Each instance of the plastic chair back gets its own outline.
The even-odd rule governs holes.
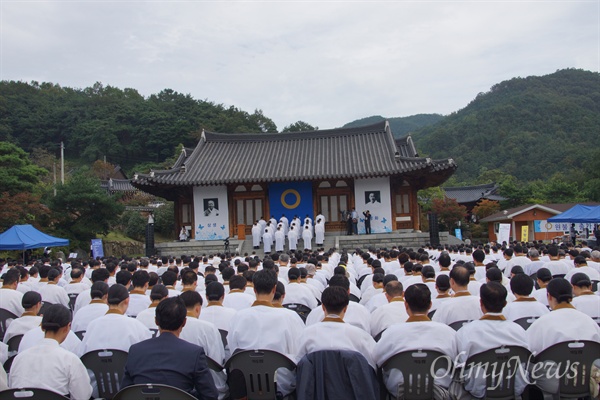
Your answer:
[[[17,399],[36,400],[68,400],[68,398],[57,393],[53,392],[49,390],[36,388],[20,388],[18,389],[10,389],[0,392],[0,400],[13,400]]]
[[[600,343],[592,341],[570,341],[556,344],[544,350],[536,357],[535,361],[547,363],[552,366],[550,373],[554,376],[560,377],[559,382],[559,393],[561,398],[577,398],[590,396],[590,378],[592,365],[596,359],[600,359]]]
[[[9,339],[7,343],[8,347],[8,356],[10,357],[15,355],[18,353],[18,349],[21,341],[23,337],[23,335],[15,335]]]
[[[228,332],[222,329],[219,329],[219,332],[221,337],[222,343],[224,348],[227,348],[228,344],[227,337],[228,336]]]
[[[470,322],[470,320],[463,320],[459,321],[456,321],[448,325],[450,326],[450,327],[456,331],[458,331],[464,325]]]
[[[283,305],[283,307],[296,312],[301,318],[303,322],[306,322],[308,315],[312,310],[307,306],[303,304],[294,303],[291,303]]]
[[[129,386],[119,391],[113,398],[113,400],[196,400],[196,397],[178,388],[166,385],[158,384],[140,384]]]
[[[83,340],[84,336],[86,332],[87,331],[76,331],[78,332],[74,332],[77,337],[81,340]]]
[[[74,311],[76,301],[78,294],[76,293],[70,293],[68,294],[69,300],[69,304],[71,311]]]
[[[275,399],[277,395],[276,380],[276,370],[279,368],[285,368],[293,371],[296,367],[296,364],[286,356],[277,352],[268,350],[245,350],[234,353],[227,362],[225,367],[229,379],[235,371],[239,371],[243,375],[245,382],[247,398],[249,400]]]
[[[4,337],[4,335],[8,327],[8,326],[13,319],[17,319],[18,317],[11,312],[5,309],[1,308],[0,309],[0,341],[2,341]]]
[[[451,358],[438,351],[420,349],[420,350],[407,351],[396,354],[384,362],[379,369],[379,376],[383,382],[383,372],[395,369],[402,372],[404,381],[403,387],[404,393],[405,400],[418,400],[433,399],[433,392],[434,378],[431,373],[432,366],[437,369],[442,368],[449,372],[452,364]],[[380,385],[381,391],[387,393],[386,385],[382,382]]]
[[[486,381],[486,399],[505,399],[507,400],[515,398],[515,379],[517,375],[527,373],[521,363],[527,364],[531,354],[529,350],[523,347],[517,346],[502,346],[498,348],[492,349],[476,354],[468,358],[465,364],[465,369],[470,368],[470,377],[485,377]]]
[[[97,350],[88,352],[81,357],[82,362],[86,368],[92,371],[96,379],[98,389],[99,397],[109,400],[118,392],[123,378],[125,365],[127,361],[128,353],[120,350],[108,349],[103,350]]]
[[[534,316],[530,317],[523,317],[513,321],[522,327],[522,328],[526,330],[530,327],[532,323],[540,317],[537,316]]]

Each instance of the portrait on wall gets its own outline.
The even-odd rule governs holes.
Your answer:
[[[215,216],[219,216],[219,209],[218,198],[205,198],[203,200],[204,216],[207,217]]]
[[[365,204],[368,205],[373,205],[371,206],[380,205],[381,203],[381,198],[380,191],[365,191]]]

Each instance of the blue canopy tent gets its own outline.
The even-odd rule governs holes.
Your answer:
[[[69,246],[69,240],[54,237],[46,234],[38,230],[31,225],[15,225],[3,233],[0,234],[0,250],[19,250],[23,251],[28,249],[32,249],[44,247],[48,247]]]
[[[588,221],[585,217],[589,214],[595,209],[600,209],[600,206],[591,206],[578,204],[564,212],[560,214],[550,218],[548,218],[548,222],[554,223],[558,222],[585,223],[589,223],[600,222],[600,218],[598,218],[594,221]],[[600,214],[600,211],[596,211],[596,215]]]

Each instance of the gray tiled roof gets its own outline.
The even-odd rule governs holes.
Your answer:
[[[105,181],[101,181],[101,188],[105,189],[111,192],[120,192],[137,191],[138,189],[131,185],[130,179],[112,179]]]
[[[184,150],[172,169],[136,175],[132,181],[133,185],[144,190],[149,186],[218,185],[222,184],[256,182],[296,181],[319,179],[363,178],[395,175],[414,172],[437,174],[447,179],[457,167],[452,159],[436,160],[418,157],[410,136],[395,141],[386,120],[369,126],[295,133],[261,134],[227,134],[203,132],[202,138],[191,154],[188,148]]]
[[[494,183],[490,183],[488,184],[484,184],[472,186],[456,187],[448,187],[442,188],[448,198],[454,199],[459,203],[467,203],[476,202],[482,199],[495,200],[499,201],[507,199],[497,194],[498,186]]]

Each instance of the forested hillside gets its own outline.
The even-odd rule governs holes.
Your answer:
[[[106,156],[108,161],[131,171],[136,165],[142,170],[143,164],[161,163],[173,155],[178,144],[195,147],[199,132],[203,129],[218,132],[277,132],[276,125],[259,110],[252,113],[202,100],[167,89],[145,98],[134,89],[120,89],[99,83],[84,89],[74,89],[48,83],[1,81],[0,86],[0,140],[14,143],[29,152],[39,147],[57,155],[61,140],[66,144],[66,157],[72,161],[89,164]]]
[[[448,116],[437,124],[413,132],[413,138],[420,153],[434,157],[454,157],[459,167],[455,175],[456,181],[473,182],[483,172],[496,169],[524,181],[548,178],[557,173],[562,173],[567,180],[581,180],[595,160],[600,159],[600,74],[587,71],[570,69],[539,77],[516,78],[496,84],[487,93],[481,93],[464,108]]]
[[[421,128],[435,124],[445,118],[441,115],[437,114],[418,114],[413,116],[403,117],[397,117],[387,118],[394,136],[398,138],[402,137]],[[373,124],[387,119],[381,116],[372,116],[353,121],[344,125],[344,127],[355,127]]]

